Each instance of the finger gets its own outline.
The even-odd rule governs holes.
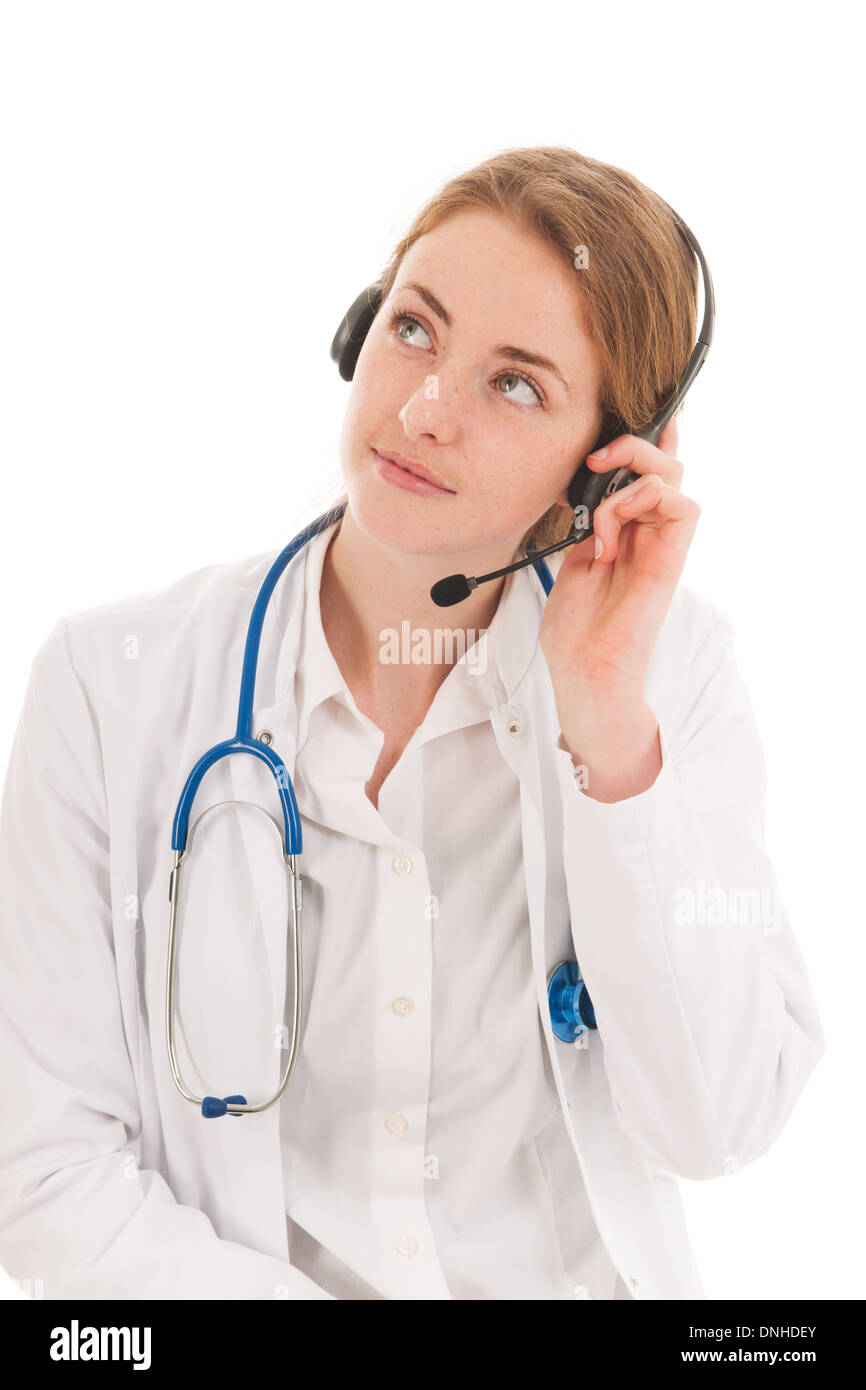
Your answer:
[[[692,539],[700,514],[700,506],[676,487],[666,483],[659,475],[650,475],[630,485],[601,504],[594,516],[594,535],[601,538],[604,548],[599,560],[609,563],[617,557],[621,530],[631,522],[654,528],[659,528],[672,524],[680,530],[684,554]]]
[[[664,428],[659,438],[657,446],[660,451],[667,454],[672,458],[676,458],[679,438],[677,420],[679,412],[676,412]]]
[[[607,472],[623,466],[638,474],[656,474],[673,487],[680,487],[685,467],[677,458],[644,440],[632,435],[621,435],[603,449],[587,456],[586,463],[595,472]],[[672,434],[667,437],[667,443],[673,442],[676,447],[676,425]],[[672,420],[661,435],[663,439],[672,424]]]
[[[589,568],[593,561],[594,555],[594,535],[591,531],[583,540],[572,545],[564,551],[563,568],[567,565],[571,569]]]

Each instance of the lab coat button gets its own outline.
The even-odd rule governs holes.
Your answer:
[[[408,1127],[408,1123],[403,1115],[398,1114],[388,1116],[385,1121],[385,1125],[388,1131],[393,1134],[403,1133]]]
[[[408,856],[402,855],[394,858],[392,865],[394,873],[401,876],[407,876],[412,870],[412,861]]]
[[[418,1242],[416,1238],[404,1235],[399,1238],[396,1243],[396,1249],[399,1254],[410,1256],[416,1253],[418,1249]]]
[[[257,739],[267,745],[272,744],[272,733],[267,730],[262,730],[257,734]]]
[[[391,1006],[394,1013],[401,1016],[405,1016],[411,1013],[414,1008],[414,1003],[409,997],[398,997],[393,1000]]]

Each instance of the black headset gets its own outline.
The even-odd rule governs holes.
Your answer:
[[[462,576],[451,576],[432,587],[431,595],[441,607],[461,601],[480,583],[499,577],[567,546],[582,541],[592,532],[594,510],[607,497],[625,487],[640,476],[626,467],[619,467],[605,473],[594,470],[582,461],[568,488],[568,501],[575,513],[573,529],[566,539],[492,574],[472,579]],[[592,453],[623,434],[630,434],[656,445],[662,432],[679,407],[702,367],[711,344],[715,317],[715,302],[712,280],[704,255],[694,235],[674,210],[670,209],[676,225],[696,256],[703,276],[704,302],[703,320],[692,354],[682,377],[665,403],[643,429],[635,432],[618,416],[604,429],[588,453]],[[363,344],[382,302],[382,282],[377,280],[358,295],[341,322],[331,344],[330,356],[337,363],[342,380],[351,381]]]

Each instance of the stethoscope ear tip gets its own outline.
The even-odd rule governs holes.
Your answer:
[[[246,1105],[248,1100],[242,1095],[232,1095],[221,1099],[217,1097],[207,1096],[202,1100],[201,1111],[203,1118],[214,1118],[226,1115],[228,1104]],[[241,1118],[241,1114],[233,1114],[233,1118]]]

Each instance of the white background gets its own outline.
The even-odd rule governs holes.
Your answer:
[[[330,339],[350,301],[375,277],[413,214],[445,178],[510,145],[563,144],[629,170],[673,204],[698,236],[714,278],[718,318],[713,348],[679,422],[685,489],[703,508],[683,579],[731,615],[768,762],[768,845],[821,1008],[829,1049],[770,1153],[731,1178],[680,1184],[708,1297],[861,1298],[865,1295],[863,1178],[863,750],[861,433],[863,307],[861,46],[850,4],[490,4],[300,6],[293,3],[41,3],[31,0],[0,10],[0,183],[5,208],[0,226],[3,668],[0,690],[0,767],[5,766],[33,655],[60,615],[157,587],[203,565],[278,549],[340,489],[338,433],[349,390],[329,358]]]

